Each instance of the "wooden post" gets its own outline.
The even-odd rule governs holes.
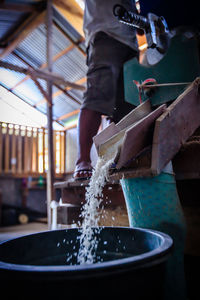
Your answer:
[[[60,174],[63,173],[64,162],[63,161],[63,151],[64,153],[63,148],[64,145],[63,140],[63,133],[64,132],[60,131],[59,136],[60,151],[60,163],[59,172]]]
[[[23,162],[24,160],[23,167],[24,165],[23,170],[23,171],[26,175],[28,173],[29,169],[29,163],[28,165],[29,157],[28,141],[27,131],[27,127],[25,127],[24,142],[24,157],[22,158],[24,158]]]
[[[12,139],[11,148],[11,170],[12,174],[15,174],[16,172],[16,130],[14,124],[13,127]]]
[[[19,131],[17,143],[17,171],[20,175],[22,172],[22,130],[20,125],[19,130]]]
[[[63,163],[64,167],[63,171],[65,174],[66,170],[66,145],[67,133],[65,129],[64,134],[64,162]]]
[[[48,226],[50,230],[51,228],[51,208],[50,206],[51,202],[54,198],[54,193],[55,195],[53,183],[54,185],[54,159],[53,138],[53,132],[52,119],[53,121],[52,112],[52,81],[48,79],[47,84],[47,91],[48,95],[47,108],[47,116],[48,120],[47,124],[48,130],[48,161],[47,182],[47,208]],[[47,1],[47,60],[48,72],[52,72],[53,53],[52,44],[52,33],[53,35],[52,29],[53,31],[52,24],[52,0]]]
[[[43,128],[42,131],[42,172],[45,173],[45,128]]]
[[[38,150],[39,144],[39,131],[37,127],[36,136],[36,155],[35,153],[36,165],[35,172],[38,173],[39,173],[39,148]]]
[[[8,124],[7,124],[5,136],[5,173],[8,173],[10,169],[9,167],[10,155],[10,150],[9,135],[9,129]]]

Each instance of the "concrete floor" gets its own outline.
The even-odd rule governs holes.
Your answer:
[[[14,238],[24,235],[30,234],[43,231],[47,231],[48,229],[48,225],[45,223],[35,222],[31,222],[26,224],[21,224],[12,226],[0,227],[0,242]]]

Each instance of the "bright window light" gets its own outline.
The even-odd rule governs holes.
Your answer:
[[[13,94],[6,89],[4,87],[0,86],[0,121],[3,122],[21,125],[33,127],[47,127],[47,116],[34,108],[30,105],[26,103],[18,97]],[[53,129],[58,130],[63,130],[63,127],[56,122],[53,122]]]

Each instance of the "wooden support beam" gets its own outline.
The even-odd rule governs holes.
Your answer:
[[[57,85],[56,86],[59,90],[57,91],[52,95],[53,99],[64,93],[68,97],[78,104],[82,104],[80,102],[67,92],[69,90],[73,88],[68,86],[67,86],[64,88],[61,87]],[[34,106],[37,107],[41,105],[46,102],[46,98],[44,98],[42,99],[35,104]],[[73,83],[76,84],[81,84],[85,82],[86,81],[86,77],[84,77],[79,80]]]
[[[32,4],[25,4],[17,3],[19,4],[13,3],[0,3],[0,12],[3,11],[3,12],[6,11],[12,11],[25,12],[25,13],[37,11],[37,6],[36,6]]]
[[[65,55],[75,48],[75,46],[76,45],[72,44],[71,45],[61,51],[55,55],[52,59],[53,62],[57,61],[58,59],[64,55]],[[41,65],[40,69],[43,69],[47,67],[47,63],[45,63]]]
[[[39,171],[39,155],[38,151],[39,141],[39,131],[37,127],[36,135],[36,139],[35,137],[36,141],[36,146],[35,144],[36,152],[35,150],[36,165],[35,172],[38,173]]]
[[[67,89],[70,89],[70,87],[63,88],[59,85],[55,84],[55,86],[60,90],[55,93],[54,93],[52,97],[56,97],[58,92],[66,94],[68,98],[69,97],[74,102],[78,104],[81,104],[81,101],[79,101],[72,96],[67,92]],[[39,102],[32,106],[35,107],[36,107],[46,102],[46,98],[43,98],[43,99],[39,101]],[[14,55],[20,59],[22,61],[28,66],[31,67],[28,62],[23,59],[14,52]],[[80,84],[81,84],[85,82],[86,81],[86,77],[84,77],[82,78],[76,82],[73,83]],[[9,91],[13,92],[12,91],[15,87],[11,89],[9,89]],[[63,124],[58,123],[61,125]]]
[[[19,133],[17,141],[17,170],[18,174],[21,174],[22,172],[22,135],[21,128],[20,126]]]
[[[27,128],[25,129],[24,142],[24,155],[23,159],[24,157],[23,164],[24,168],[23,169],[24,173],[28,173],[29,169],[29,154],[28,139],[27,132]]]
[[[15,128],[13,125],[13,131],[11,145],[11,172],[14,173],[16,172],[16,161],[17,163],[16,154],[16,135]]]
[[[42,157],[43,167],[42,168],[44,169],[42,170],[44,174],[45,172],[45,128],[43,128],[42,131]]]
[[[4,147],[5,151],[5,173],[8,173],[10,170],[9,166],[10,156],[10,150],[9,135],[9,129],[7,125],[5,136],[5,149]]]
[[[67,91],[72,89],[72,87],[68,86],[67,86],[63,89],[61,89],[55,93],[54,92],[54,97],[56,97],[63,93],[65,92],[63,91]],[[81,85],[86,82],[86,77],[84,77],[74,82],[76,84]]]
[[[60,133],[60,173],[64,173],[65,158],[64,154],[65,154],[64,146],[65,140],[65,134],[62,130]]]
[[[78,1],[70,0],[54,0],[54,3],[56,8],[63,17],[78,31],[80,35],[84,36],[83,29],[83,10],[77,2]]]
[[[137,156],[137,154],[152,143],[152,133],[155,122],[156,119],[164,112],[166,108],[166,104],[163,104],[149,114],[134,125],[129,128],[125,133],[123,140],[122,146],[121,146],[119,159],[117,161],[116,168],[119,169],[123,167],[128,161]]]
[[[65,114],[61,116],[57,119],[58,121],[61,120],[68,118],[74,115],[77,115],[80,111],[80,109],[76,109],[78,110],[75,110],[66,114]]]
[[[53,60],[54,62],[61,57],[66,54],[74,48],[75,47],[73,44],[63,50],[61,51],[53,57]],[[30,77],[30,75],[28,75],[25,77],[17,83],[11,88],[13,90],[14,89],[23,83],[27,81]],[[43,64],[38,68],[41,70],[47,67],[47,63],[45,63]],[[21,58],[17,55],[20,60]]]
[[[48,161],[47,182],[47,208],[48,226],[50,230],[51,228],[51,203],[55,198],[54,182],[55,176],[55,170],[54,153],[53,132],[53,128],[52,123],[53,119],[53,115],[52,108],[53,110],[52,101],[52,84],[53,84],[51,80],[47,80],[47,90],[49,98],[49,105],[47,105],[47,117],[48,139]],[[53,55],[52,42],[53,34],[52,30],[53,22],[52,17],[53,19],[52,8],[52,0],[49,0],[47,4],[47,14],[46,18],[47,26],[47,62],[48,70],[51,74],[53,67]]]
[[[38,88],[42,95],[45,97],[46,101],[51,102],[49,100],[49,96],[43,88],[37,79],[34,73],[34,71],[31,75],[31,77],[35,84]]]
[[[31,128],[31,134],[29,138],[29,172],[32,173],[33,171],[33,131]]]
[[[75,42],[74,42],[72,38],[68,35],[56,24],[55,25],[60,32],[62,32],[62,34],[64,34],[70,41],[70,42],[74,44],[74,45],[77,49],[78,50],[85,56],[86,56],[86,54],[84,50],[79,47],[79,44],[84,41],[84,40],[83,36],[79,41]]]
[[[36,171],[36,156],[37,154],[38,156],[38,152],[36,155],[37,148],[37,141],[36,134],[37,133],[33,132],[32,141],[32,172],[35,173]]]
[[[53,83],[62,84],[66,86],[70,86],[71,88],[80,90],[84,91],[85,89],[85,87],[84,86],[73,83],[66,80],[61,76],[57,74],[47,71],[37,70],[33,68],[25,68],[14,65],[13,64],[1,61],[0,62],[0,67],[1,67],[15,71],[20,73],[32,75],[35,74],[36,77],[49,81],[49,80]]]

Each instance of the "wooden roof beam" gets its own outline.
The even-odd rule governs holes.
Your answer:
[[[38,10],[38,7],[34,4],[29,4],[13,3],[0,3],[0,11],[15,11],[28,13],[29,12],[33,12]]]
[[[35,15],[36,13],[34,13],[22,24],[21,28],[23,28],[14,40],[10,42],[8,46],[0,53],[0,59],[2,59],[9,55],[18,45],[21,42],[36,28],[43,22],[44,22],[46,13],[44,10],[43,12],[39,14],[37,13],[37,16]]]
[[[74,45],[70,45],[70,46],[61,51],[53,57],[53,62],[54,62],[62,56],[66,54],[71,51],[74,47]],[[19,86],[21,84],[28,80],[30,77],[30,75],[27,75],[27,76],[23,78],[23,79],[18,82],[11,88],[12,90]],[[47,63],[43,63],[39,68],[40,70],[45,68],[47,67]],[[19,58],[21,57],[19,55],[15,55]]]
[[[54,83],[54,85],[60,90],[53,94],[53,97],[56,97],[63,93],[71,99],[78,104],[81,104],[81,102],[76,99],[66,91],[71,88],[68,87],[68,86],[64,88],[59,85]],[[19,56],[14,52],[14,55],[17,57],[29,67],[32,68],[32,66],[25,60]],[[85,82],[86,81],[86,77],[84,77],[79,80],[73,83],[81,84]],[[33,107],[35,107],[39,106],[43,103],[45,103],[45,99],[43,99],[39,101],[37,106],[37,102],[35,106],[34,104]],[[15,89],[10,89],[10,91],[12,91]]]
[[[48,81],[48,80],[52,81],[52,83],[62,84],[66,86],[70,86],[71,88],[81,90],[85,90],[85,88],[84,86],[73,83],[66,80],[61,76],[52,72],[37,70],[33,68],[26,68],[20,67],[16,65],[11,64],[6,62],[0,61],[0,67],[1,67],[15,71],[21,73],[33,75],[31,74],[34,72],[36,77],[43,79]]]
[[[64,30],[63,32],[63,29],[59,27],[59,26],[55,21],[55,25],[60,32],[66,36],[66,38],[68,38],[71,43],[74,44],[75,48],[77,48],[85,57],[86,55],[86,54],[84,50],[82,50],[79,46],[79,44],[85,40],[82,36],[76,43],[69,35],[68,36]]]
[[[78,110],[75,110],[66,114],[63,115],[56,119],[56,121],[61,121],[62,120],[70,117],[76,115],[80,112],[80,109],[76,109]]]
[[[73,88],[68,86],[67,86],[64,88],[62,88],[58,86],[57,87],[59,90],[52,95],[53,98],[55,98],[62,94],[63,93],[64,93],[70,98],[79,104],[81,103],[78,101],[72,96],[68,93],[67,92],[67,91]],[[41,105],[46,102],[46,99],[44,98],[42,99],[35,104],[34,106],[37,107]],[[86,81],[86,77],[84,77],[79,80],[73,83],[76,84],[81,84],[85,82]]]

